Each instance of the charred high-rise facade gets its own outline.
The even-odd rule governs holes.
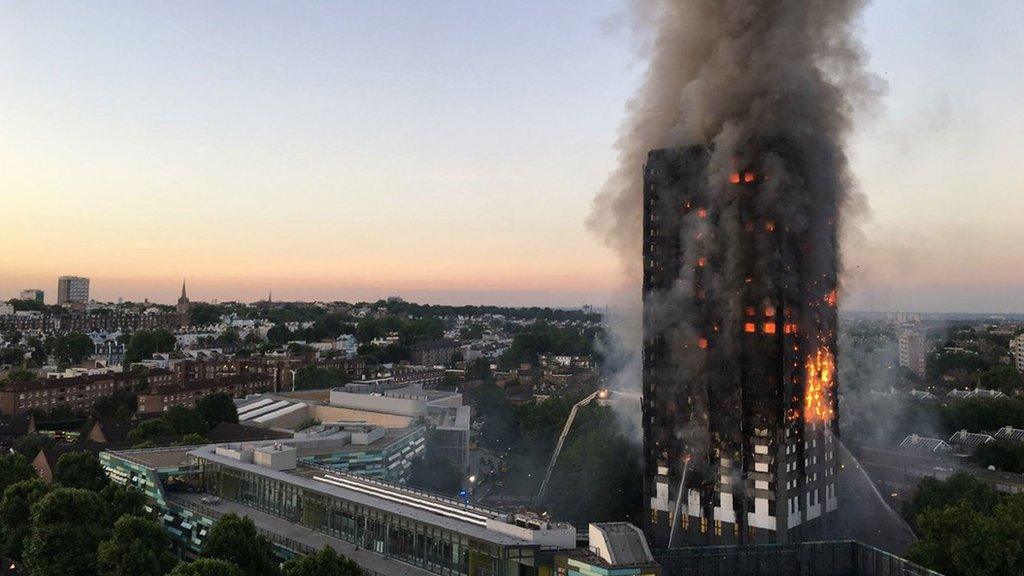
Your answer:
[[[837,195],[804,164],[814,157],[789,139],[764,139],[731,147],[728,155],[711,147],[695,146],[651,151],[644,167],[643,211],[644,303],[643,397],[646,527],[649,539],[659,547],[699,543],[791,542],[815,538],[831,527],[839,504],[836,495],[837,400],[835,374]]]

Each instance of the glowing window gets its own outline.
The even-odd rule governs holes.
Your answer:
[[[756,324],[752,322],[745,323],[744,330],[744,331],[748,333],[752,333],[756,332]]]
[[[769,322],[764,324],[763,329],[764,333],[769,334],[776,334],[776,326],[774,322]]]
[[[703,267],[707,264],[707,259],[704,257],[699,257],[697,260],[697,266],[699,267]]]
[[[707,213],[706,209],[702,208],[698,208],[697,213],[698,217],[703,219],[707,217]]]
[[[743,176],[743,178],[744,182],[749,183],[753,182],[755,179],[755,174],[752,172],[746,172]]]
[[[756,312],[755,313],[755,308],[751,306],[749,306],[745,308],[745,314],[748,316],[754,316]]]
[[[765,316],[768,317],[774,317],[775,315],[775,308],[770,306],[765,308]]]
[[[730,175],[730,183],[735,184],[739,184],[741,181],[741,175],[739,172],[735,172]]]
[[[770,232],[774,231],[775,227],[774,223],[769,221],[765,223],[764,227],[766,231]]]
[[[699,338],[698,343],[699,348],[704,349],[708,348],[708,341],[707,339],[702,337],[703,338]]]

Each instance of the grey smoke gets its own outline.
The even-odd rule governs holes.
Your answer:
[[[636,0],[631,3],[630,19],[640,51],[649,63],[637,93],[630,99],[617,142],[618,163],[596,198],[587,226],[618,254],[630,294],[638,295],[642,269],[642,168],[650,149],[695,145],[712,145],[713,150],[708,178],[716,186],[725,181],[735,159],[750,160],[750,144],[758,139],[783,137],[793,145],[803,167],[789,166],[782,157],[764,159],[778,177],[775,184],[764,188],[764,199],[780,222],[818,240],[804,253],[801,268],[814,274],[834,272],[835,226],[847,224],[845,208],[865,205],[855,188],[844,150],[856,114],[879,93],[880,83],[864,70],[865,53],[854,32],[866,0]],[[635,317],[609,326],[614,342],[631,346],[618,354],[621,370],[612,379],[622,389],[640,390],[640,307],[635,295],[625,310]],[[722,297],[722,318],[731,324],[740,315],[738,300]],[[674,307],[684,299],[668,296],[658,314],[677,318],[688,311]],[[808,313],[803,334],[836,327],[816,325]],[[774,283],[791,279],[767,271],[757,280]],[[682,372],[700,369],[683,355],[676,362]],[[723,275],[729,274],[735,254],[721,254]],[[693,294],[687,278],[681,277],[676,292]],[[680,342],[692,342],[695,334],[686,333],[685,328],[676,335]],[[684,223],[685,234],[700,232],[700,223]],[[731,278],[711,278],[712,282],[731,284]],[[727,206],[720,206],[724,218],[732,214]],[[683,254],[687,265],[697,255]]]

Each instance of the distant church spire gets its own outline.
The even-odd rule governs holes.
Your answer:
[[[178,300],[176,309],[178,314],[182,316],[184,322],[188,317],[190,310],[190,303],[188,297],[187,297],[185,280],[183,278],[181,294]]]

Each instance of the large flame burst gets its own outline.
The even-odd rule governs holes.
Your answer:
[[[805,422],[829,422],[834,416],[832,398],[835,379],[835,363],[834,356],[828,347],[822,347],[806,359],[806,377],[804,411]]]

